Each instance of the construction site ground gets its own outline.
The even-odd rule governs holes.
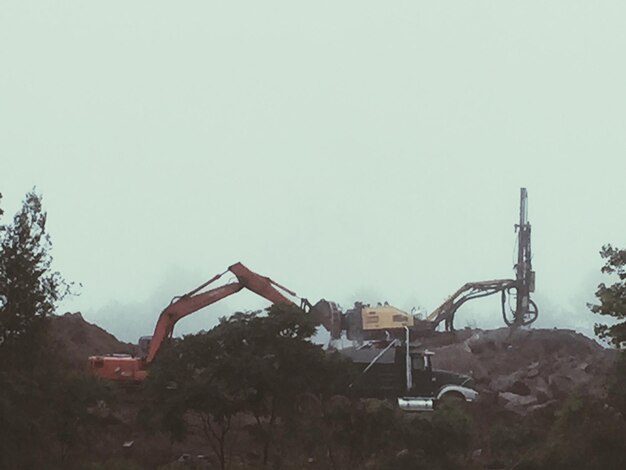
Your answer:
[[[616,356],[616,352],[603,347],[595,341],[575,331],[559,329],[504,329],[484,330],[469,328],[450,333],[436,333],[430,337],[421,339],[421,346],[435,353],[433,361],[435,368],[473,375],[481,399],[468,410],[482,434],[487,435],[490,428],[498,423],[514,420],[524,420],[541,425],[541,421],[550,419],[563,401],[574,394],[587,395],[602,398],[606,393],[605,381],[609,370]],[[127,457],[148,468],[155,468],[168,462],[202,457],[205,468],[212,468],[210,452],[200,435],[192,435],[183,443],[174,443],[164,434],[149,434],[137,424],[136,417],[141,404],[141,395],[138,391],[117,390],[114,403],[100,403],[91,411],[103,424],[98,446],[76,451],[96,460]],[[85,372],[86,359],[89,355],[112,353],[134,353],[135,345],[121,342],[101,328],[85,321],[80,313],[68,313],[51,319],[50,340],[66,359],[66,366],[80,372]],[[241,449],[233,468],[254,468],[253,462],[259,456],[244,449],[248,447],[244,437],[240,443]],[[317,468],[314,459],[309,464],[308,468]]]

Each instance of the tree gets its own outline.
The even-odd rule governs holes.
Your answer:
[[[610,325],[604,324],[596,324],[594,329],[596,334],[602,338],[609,339],[611,343],[622,350],[614,365],[608,381],[608,399],[614,407],[626,415],[626,350],[622,348],[626,345],[626,250],[615,248],[609,244],[602,247],[600,254],[606,261],[601,271],[606,274],[617,276],[618,281],[608,286],[604,283],[599,284],[596,295],[601,304],[589,304],[590,309],[597,314],[613,317],[614,323]]]
[[[600,254],[602,258],[606,260],[604,265],[601,270],[604,274],[617,275],[618,281],[608,286],[604,283],[599,284],[595,295],[599,300],[600,304],[589,304],[589,307],[593,313],[606,316],[613,317],[616,322],[610,325],[604,324],[596,324],[594,330],[597,335],[604,339],[608,339],[615,347],[623,348],[626,344],[626,250],[618,249],[609,244],[602,247]]]
[[[40,343],[45,318],[54,312],[56,303],[69,293],[69,286],[58,273],[51,269],[51,243],[46,228],[47,213],[42,208],[41,196],[32,190],[27,193],[21,208],[14,217],[12,224],[0,226],[0,359],[5,367],[17,366],[24,370],[33,367]]]
[[[309,341],[317,326],[312,317],[295,306],[275,305],[269,308],[266,317],[255,313],[238,313],[227,319],[222,319],[219,325],[207,333],[187,336],[181,341],[172,343],[162,351],[150,372],[147,385],[152,404],[146,415],[154,418],[175,437],[182,438],[192,425],[197,425],[206,438],[222,468],[226,468],[235,433],[240,431],[237,427],[237,415],[244,414],[253,418],[253,425],[246,428],[261,444],[263,464],[268,464],[273,446],[280,444],[278,433],[294,414],[300,402],[299,397],[304,393],[318,395],[328,393],[335,382],[327,374],[327,356],[321,347]]]
[[[626,455],[623,450],[626,445],[626,425],[622,416],[603,403],[590,397],[573,396],[563,403],[561,407],[556,413],[556,418],[552,424],[545,439],[541,441],[539,447],[529,454],[527,459],[516,467],[521,469],[588,470],[620,469],[626,467]]]
[[[0,225],[0,468],[51,468],[50,451],[57,443],[67,449],[79,433],[78,427],[83,422],[84,402],[88,397],[83,400],[76,400],[76,386],[68,382],[47,348],[45,319],[55,311],[55,304],[69,292],[69,287],[58,273],[51,270],[50,239],[46,229],[46,212],[42,209],[41,196],[32,191],[28,193],[10,225]]]

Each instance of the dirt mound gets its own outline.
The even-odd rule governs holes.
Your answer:
[[[63,315],[49,317],[48,338],[52,348],[64,358],[68,367],[75,369],[84,369],[88,356],[101,354],[116,353],[135,354],[135,345],[118,341],[115,337],[103,329],[84,320],[80,312],[72,313],[67,312]]]
[[[548,329],[516,329],[502,328],[494,330],[465,330],[455,333],[442,334],[423,340],[423,346],[435,352],[434,367],[473,375],[484,399],[494,401],[512,411],[524,413],[546,407],[575,393],[600,397],[605,394],[605,377],[615,358],[615,352],[604,348],[593,340],[572,330]]]

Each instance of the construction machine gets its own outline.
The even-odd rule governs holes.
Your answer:
[[[182,318],[246,288],[272,302],[296,305],[313,315],[330,334],[331,340],[341,339],[345,333],[346,339],[359,343],[402,338],[407,328],[415,336],[430,334],[443,322],[446,330],[453,331],[456,311],[468,300],[501,293],[502,313],[505,323],[510,326],[529,325],[537,319],[538,307],[530,298],[530,293],[534,291],[535,275],[531,265],[530,230],[527,214],[527,191],[522,187],[520,201],[520,222],[514,226],[518,233],[518,258],[515,267],[516,278],[466,283],[423,320],[386,303],[372,306],[359,303],[344,313],[335,302],[323,299],[313,305],[307,300],[269,278],[255,273],[240,263],[233,264],[226,270],[184,295],[173,298],[169,305],[161,312],[152,336],[141,337],[139,341],[139,353],[137,357],[125,355],[93,356],[89,358],[89,369],[96,377],[123,382],[139,382],[145,379],[147,368],[154,360],[165,340],[172,335],[175,324]],[[236,276],[237,281],[207,290],[208,286],[230,272]],[[515,308],[507,307],[507,300],[515,299]]]
[[[446,331],[453,331],[455,315],[459,308],[467,301],[500,293],[503,320],[510,327],[530,325],[538,318],[538,306],[529,298],[535,287],[535,273],[532,269],[531,242],[531,226],[528,220],[528,193],[525,187],[520,189],[520,206],[519,223],[514,226],[517,233],[518,257],[514,267],[515,279],[499,279],[466,283],[423,319],[388,305],[374,307],[356,302],[354,309],[349,310],[342,316],[344,328],[347,332],[348,339],[360,342],[371,340],[380,340],[383,333],[389,337],[398,338],[403,336],[404,328],[408,327],[415,336],[432,334],[442,322]],[[513,298],[515,306],[511,306]]]
[[[152,336],[144,336],[139,339],[139,356],[121,355],[91,356],[88,360],[88,367],[91,374],[104,379],[119,382],[135,383],[143,381],[146,377],[148,366],[153,362],[164,343],[172,334],[176,323],[184,317],[246,288],[275,304],[299,305],[288,296],[298,299],[300,308],[314,316],[333,337],[339,337],[341,326],[340,310],[335,303],[322,300],[313,306],[304,298],[300,298],[292,291],[269,278],[257,274],[238,262],[191,291],[181,296],[174,297],[170,303],[160,314]],[[236,275],[237,281],[207,290],[208,286],[222,277],[226,272]]]
[[[520,189],[520,204],[519,223],[514,226],[518,234],[517,241],[518,251],[517,262],[514,266],[515,279],[501,279],[477,282],[470,282],[465,284],[429,315],[425,319],[427,326],[435,327],[444,321],[446,331],[453,331],[455,314],[462,305],[469,300],[501,293],[501,309],[504,322],[509,326],[528,326],[538,318],[538,308],[535,302],[530,299],[530,293],[534,292],[535,286],[535,273],[532,269],[531,240],[531,226],[528,220],[528,193],[525,187]],[[512,297],[515,299],[515,307],[510,306]]]
[[[473,379],[469,376],[453,372],[434,369],[432,357],[434,353],[421,347],[419,342],[411,341],[409,327],[404,327],[404,339],[395,338],[389,341],[379,341],[369,342],[357,347],[343,349],[340,353],[351,361],[353,365],[360,372],[349,388],[349,393],[359,397],[368,398],[389,399],[396,402],[399,408],[404,411],[431,411],[444,402],[470,403],[476,401],[478,396]]]

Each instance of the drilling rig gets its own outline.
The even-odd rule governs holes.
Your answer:
[[[503,320],[509,327],[528,326],[538,318],[538,309],[536,303],[529,298],[535,287],[535,273],[532,269],[531,240],[531,226],[528,220],[528,193],[525,187],[520,189],[520,202],[519,223],[514,225],[517,235],[517,261],[513,268],[515,273],[515,279],[498,279],[466,283],[449,297],[423,320],[391,306],[375,307],[359,304],[342,316],[344,328],[348,333],[348,339],[359,341],[380,339],[382,334],[394,337],[402,337],[405,325],[410,329],[413,336],[421,336],[431,334],[443,322],[446,331],[453,331],[455,315],[458,309],[469,300],[485,297],[500,293]]]
[[[454,318],[456,312],[466,301],[501,293],[501,300],[502,316],[505,323],[510,327],[527,326],[534,322],[538,316],[538,308],[535,302],[530,299],[530,293],[534,292],[535,284],[535,273],[532,269],[531,240],[531,226],[528,220],[528,193],[526,188],[520,188],[520,204],[519,223],[514,226],[517,233],[517,243],[518,251],[517,262],[514,267],[515,279],[500,279],[466,283],[443,303],[422,321],[416,323],[416,327],[422,330],[434,329],[443,321],[448,332],[454,330]],[[515,307],[513,308],[513,298]]]
[[[520,217],[519,224],[515,225],[518,235],[518,258],[515,266],[516,280],[516,306],[512,319],[508,318],[503,308],[503,317],[508,326],[519,325],[527,325],[535,321],[538,316],[538,309],[536,303],[530,299],[530,293],[534,292],[535,286],[535,273],[532,269],[531,238],[531,226],[528,220],[528,193],[526,188],[521,188],[520,195]]]

